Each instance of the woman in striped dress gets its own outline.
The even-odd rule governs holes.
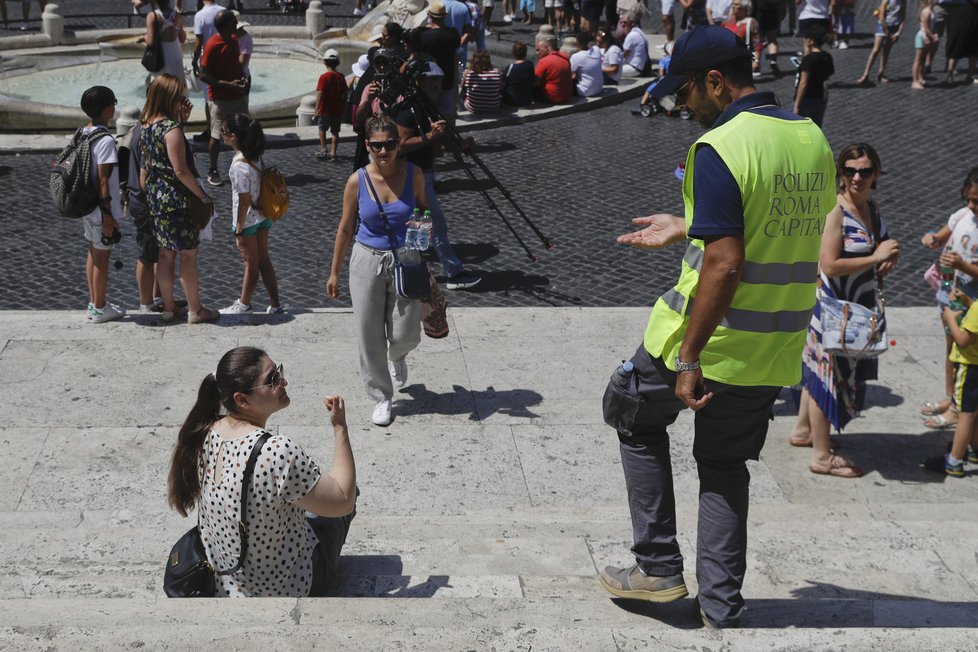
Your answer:
[[[467,110],[473,113],[494,113],[499,111],[502,91],[502,77],[500,71],[492,66],[490,55],[488,51],[478,51],[473,56],[469,68],[465,73],[462,80],[461,88],[464,95],[464,105]]]
[[[820,253],[819,293],[875,309],[877,304],[877,275],[884,276],[893,270],[899,258],[899,244],[889,236],[876,204],[868,197],[876,186],[881,170],[880,158],[874,148],[866,143],[857,143],[842,149],[837,162],[839,195],[837,206],[827,215]],[[798,421],[789,441],[793,446],[809,446],[813,448],[810,466],[811,473],[850,478],[858,477],[863,473],[852,462],[833,453],[830,426],[840,432],[863,408],[866,382],[877,378],[877,359],[858,360],[828,354],[823,350],[819,303],[817,301],[803,356],[802,390]]]

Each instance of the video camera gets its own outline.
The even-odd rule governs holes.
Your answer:
[[[406,61],[404,51],[382,48],[375,53],[373,60],[375,67],[382,68],[383,72],[375,80],[381,89],[378,98],[383,106],[389,111],[399,103],[416,99],[421,95],[421,82],[429,69],[429,62],[416,59]]]

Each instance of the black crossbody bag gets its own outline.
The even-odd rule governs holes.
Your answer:
[[[394,262],[394,270],[395,290],[399,297],[420,300],[425,300],[429,298],[431,293],[429,272],[426,263],[422,260],[418,263],[412,263],[401,261],[397,255],[393,234],[387,217],[382,204],[366,169],[362,167],[361,172],[376,203],[388,237]]]
[[[232,568],[225,570],[215,570],[207,558],[205,548],[200,535],[198,506],[198,525],[187,532],[178,540],[171,550],[165,570],[163,586],[165,594],[170,598],[191,597],[216,597],[216,575],[231,575],[239,570],[247,553],[246,516],[246,500],[257,459],[265,442],[271,435],[265,431],[255,443],[248,460],[243,478],[241,496],[241,517],[238,523],[241,545],[241,551],[236,563]]]

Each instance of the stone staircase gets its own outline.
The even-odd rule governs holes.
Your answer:
[[[599,397],[611,367],[634,348],[647,314],[646,309],[452,310],[452,338],[424,342],[412,359],[410,385],[395,406],[395,423],[385,430],[366,425],[371,405],[361,396],[349,312],[320,310],[266,323],[166,328],[120,322],[93,328],[73,313],[0,313],[1,462],[6,490],[0,498],[0,649],[491,650],[972,650],[978,621],[978,477],[956,480],[930,476],[916,466],[921,456],[940,450],[943,435],[923,432],[914,413],[920,401],[940,393],[940,343],[929,312],[891,309],[891,334],[899,345],[882,359],[881,383],[870,392],[871,407],[842,437],[844,451],[869,471],[858,481],[809,475],[806,451],[785,444],[793,421],[786,391],[761,461],[754,465],[745,629],[717,632],[697,628],[690,598],[664,606],[611,600],[595,581],[598,567],[629,564],[630,530],[615,436],[600,422]],[[362,494],[343,559],[336,597],[320,599],[168,600],[161,593],[162,565],[171,544],[193,523],[166,509],[165,473],[176,432],[201,379],[225,349],[244,343],[264,345],[285,368],[294,404],[275,423],[323,464],[330,459],[319,396],[339,390],[346,396]],[[692,419],[687,413],[672,430],[681,544],[688,561],[687,582],[694,596],[696,471],[690,454]]]

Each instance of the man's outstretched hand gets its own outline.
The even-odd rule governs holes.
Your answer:
[[[655,214],[649,216],[633,218],[632,224],[647,227],[639,231],[621,235],[617,239],[618,243],[632,246],[642,249],[652,250],[659,249],[679,241],[686,237],[685,222],[683,218],[667,214]]]

